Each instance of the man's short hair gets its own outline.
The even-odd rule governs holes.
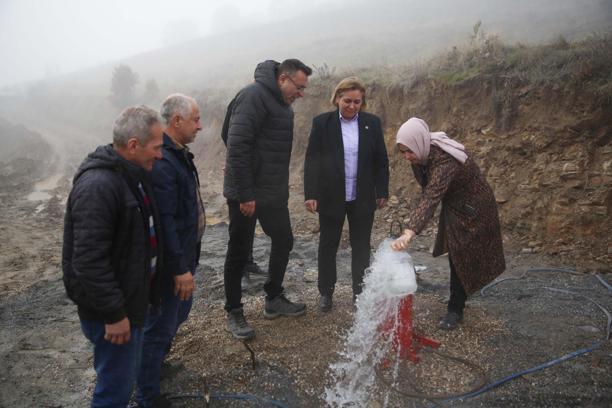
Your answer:
[[[122,147],[127,146],[128,140],[135,137],[141,145],[147,144],[152,137],[151,126],[157,123],[161,123],[161,119],[158,112],[146,106],[142,105],[125,108],[120,114],[115,121],[113,131],[113,144]]]
[[[277,75],[284,74],[292,76],[299,71],[302,71],[306,76],[310,76],[312,73],[312,69],[299,60],[297,59],[286,59],[280,64],[278,68]]]
[[[167,97],[162,104],[160,111],[162,117],[166,125],[168,125],[175,114],[179,115],[185,119],[188,119],[192,113],[194,106],[198,107],[197,102],[194,98],[180,93],[174,93]]]
[[[342,96],[345,92],[355,90],[361,91],[362,95],[362,103],[361,108],[364,109],[367,107],[366,98],[366,91],[365,86],[359,78],[355,77],[348,77],[341,80],[336,86],[331,96],[330,103],[338,108],[337,98]]]

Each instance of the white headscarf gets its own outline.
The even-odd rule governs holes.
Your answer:
[[[396,142],[406,146],[413,152],[422,163],[426,163],[430,152],[430,145],[434,145],[440,148],[452,156],[461,163],[465,163],[467,156],[464,145],[450,138],[443,132],[430,132],[427,123],[421,119],[413,117],[408,120],[399,128],[396,138]]]

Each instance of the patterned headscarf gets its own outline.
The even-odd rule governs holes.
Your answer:
[[[430,152],[430,145],[432,144],[440,148],[452,156],[461,163],[465,163],[467,156],[464,145],[450,138],[443,132],[430,132],[427,123],[421,119],[413,117],[404,123],[398,131],[396,138],[396,142],[406,146],[413,152],[422,163],[426,163]]]

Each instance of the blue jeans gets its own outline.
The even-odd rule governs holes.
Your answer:
[[[193,297],[186,301],[181,301],[173,292],[173,285],[166,285],[162,297],[162,304],[158,307],[149,307],[145,323],[142,357],[137,383],[136,400],[141,407],[151,407],[153,397],[160,394],[160,371],[162,363],[170,349],[173,340],[180,326],[188,317],[192,304]]]
[[[137,376],[140,364],[143,336],[143,329],[131,327],[131,340],[125,345],[115,345],[104,339],[105,329],[105,323],[96,321],[81,320],[81,328],[85,336],[94,345],[94,366],[97,376],[96,384],[91,404],[91,408],[106,407],[124,407],[128,405]]]

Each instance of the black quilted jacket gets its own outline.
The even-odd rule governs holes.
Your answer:
[[[142,182],[147,193],[151,198],[150,176],[141,168],[121,158],[111,145],[101,146],[86,158],[75,175],[65,214],[62,261],[64,283],[68,296],[77,304],[80,317],[84,319],[115,323],[127,316],[132,326],[139,327],[143,326],[148,304],[159,304],[161,276],[161,242],[158,242],[158,269],[152,280],[151,273],[151,254],[147,212],[137,188],[138,182]],[[155,226],[161,225],[153,202]],[[157,227],[158,241],[161,236]]]
[[[289,163],[291,154],[293,135],[293,110],[284,101],[276,80],[276,73],[279,63],[269,60],[258,64],[255,73],[255,82],[242,89],[230,104],[227,114],[227,148],[224,183],[224,195],[228,200],[242,202],[256,200],[257,206],[282,207],[287,205],[289,193],[288,183],[289,173]]]

